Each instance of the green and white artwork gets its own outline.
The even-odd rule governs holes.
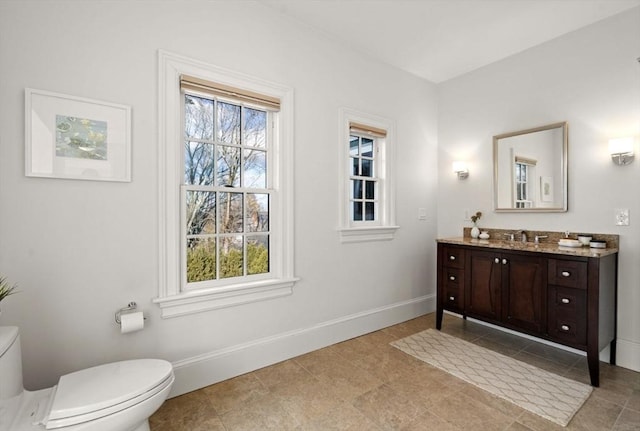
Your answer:
[[[73,117],[62,115],[56,115],[56,156],[61,157],[101,160],[107,160],[107,122],[83,118]]]

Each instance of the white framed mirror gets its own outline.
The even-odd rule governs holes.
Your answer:
[[[499,212],[566,212],[568,207],[567,165],[568,131],[567,121],[544,126],[493,136],[494,170],[494,211]]]

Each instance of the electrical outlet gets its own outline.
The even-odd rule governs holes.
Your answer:
[[[424,221],[427,220],[427,212],[426,208],[419,208],[418,211],[418,220]]]
[[[630,223],[629,209],[623,208],[617,208],[619,209],[615,209],[615,224],[618,226],[628,226]]]
[[[470,210],[467,208],[466,208],[462,211],[464,211],[464,216],[463,221],[470,221]]]

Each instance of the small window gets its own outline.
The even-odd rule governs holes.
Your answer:
[[[396,229],[395,222],[395,210],[393,196],[393,188],[394,156],[392,143],[394,128],[391,121],[345,109],[341,113],[341,127],[343,139],[340,143],[340,158],[342,165],[341,194],[341,241],[348,242],[392,239]]]
[[[362,222],[371,222],[375,223],[378,215],[377,202],[378,204],[377,195],[378,181],[376,177],[376,166],[377,162],[375,156],[377,152],[376,142],[376,138],[360,135],[353,131],[350,137],[350,160],[351,170],[350,174],[351,190],[350,204],[351,212],[351,221],[355,223]]]
[[[532,159],[516,156],[514,166],[514,198],[515,208],[532,208],[534,204],[532,197],[534,194],[532,190],[533,184],[531,180],[534,174],[533,171],[538,161]]]

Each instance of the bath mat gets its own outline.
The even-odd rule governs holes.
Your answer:
[[[509,357],[465,341],[433,329],[429,329],[405,338],[392,342],[391,345],[425,362],[451,374],[492,394],[562,426],[566,426],[592,392],[591,386],[562,377]]]

